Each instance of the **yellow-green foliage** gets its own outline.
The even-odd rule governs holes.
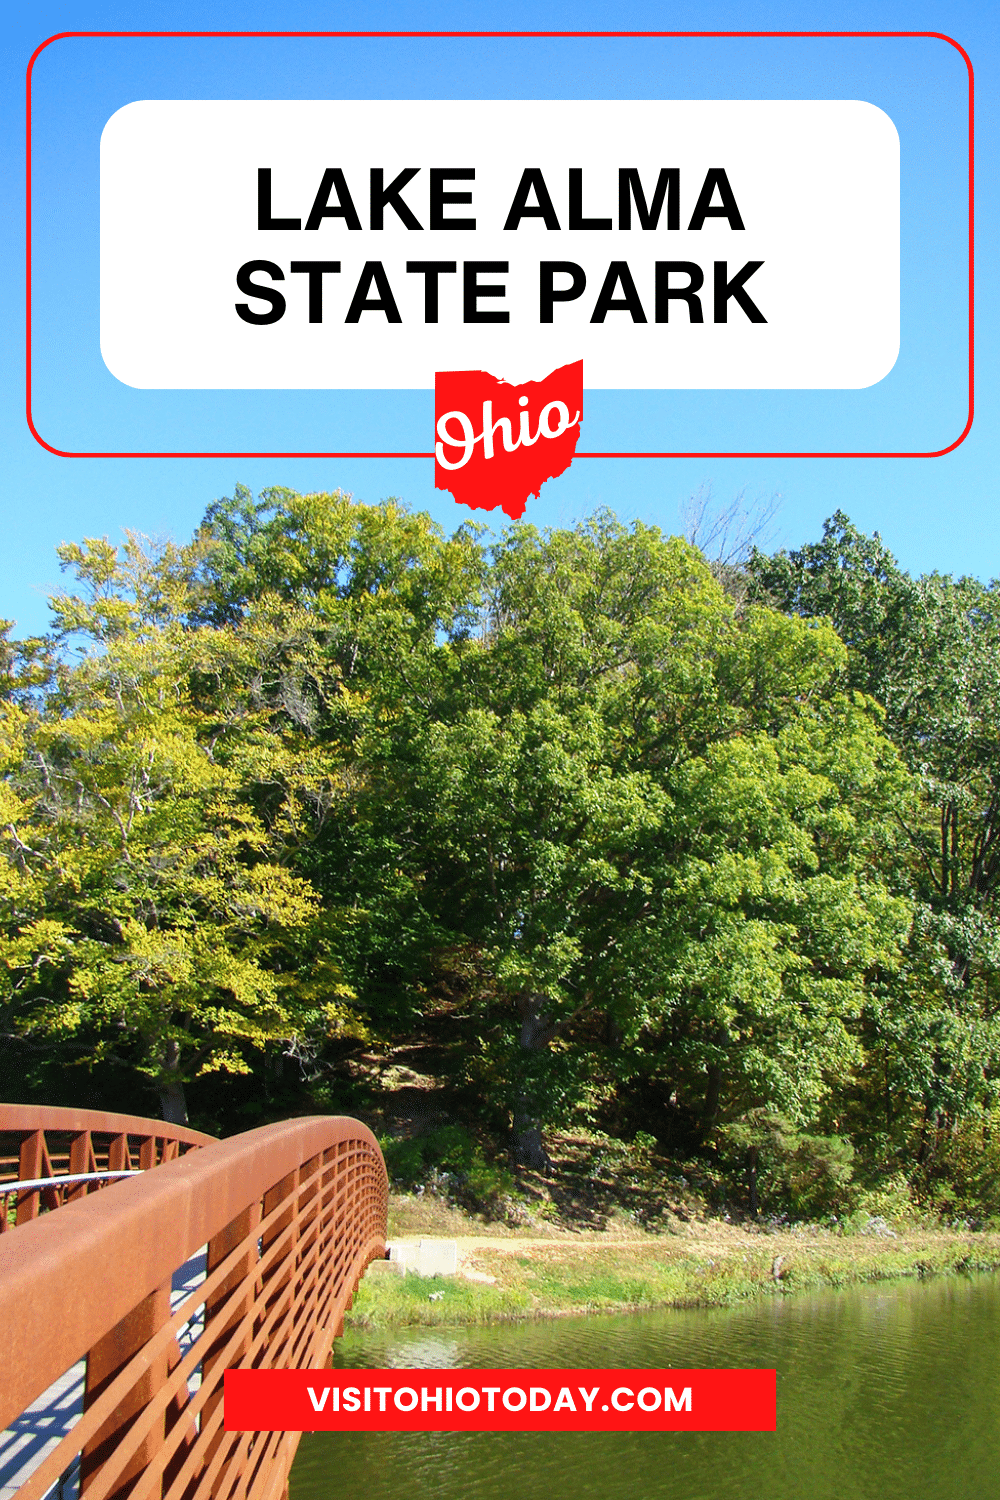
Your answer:
[[[295,610],[256,611],[247,626],[190,627],[197,548],[151,547],[132,535],[120,550],[98,540],[60,549],[82,590],[52,600],[63,650],[52,653],[44,694],[12,682],[14,701],[0,704],[0,850],[0,1004],[14,1030],[31,1039],[77,1036],[83,1057],[95,1060],[127,1052],[177,1111],[183,1080],[209,1072],[247,1072],[254,1053],[305,1031],[349,1026],[351,991],[342,981],[332,944],[338,925],[305,878],[291,870],[289,855],[311,838],[318,809],[342,796],[343,779],[335,751],[309,740],[269,698],[261,679],[276,671],[296,630]]]

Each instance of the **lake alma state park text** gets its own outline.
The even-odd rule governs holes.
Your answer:
[[[640,289],[626,260],[612,260],[594,299],[589,321],[601,324],[610,312],[627,312],[635,323],[670,321],[671,304],[682,307],[691,323],[704,323],[703,290],[713,323],[727,323],[731,300],[755,324],[767,321],[747,290],[747,283],[764,261],[750,260],[731,272],[727,260],[714,260],[709,271],[691,260],[656,260],[651,286]],[[388,209],[408,231],[476,231],[476,216],[456,214],[453,206],[472,206],[475,167],[428,168],[425,223],[402,194],[422,170],[408,167],[387,181],[384,168],[371,167],[366,192],[369,230],[382,231]],[[326,221],[340,219],[348,231],[363,231],[356,201],[342,168],[326,168],[305,218],[275,212],[272,168],[258,168],[258,231],[319,231]],[[637,169],[622,167],[617,172],[617,229],[630,232],[634,216],[643,231],[681,229],[681,174],[679,168],[661,168],[649,199]],[[509,262],[470,260],[461,265],[461,315],[463,323],[507,323],[510,311],[496,305],[506,289],[496,278],[509,270]],[[287,299],[275,284],[286,279],[286,271],[274,261],[256,259],[245,262],[235,275],[239,291],[268,307],[259,311],[249,302],[236,303],[236,313],[247,323],[266,326],[285,316]],[[357,323],[365,312],[380,312],[390,324],[403,322],[384,262],[367,259],[357,273],[344,322]],[[540,260],[538,284],[538,322],[554,321],[556,304],[582,299],[588,287],[585,268],[570,260]],[[744,231],[744,222],[725,169],[710,167],[699,187],[686,229],[700,231],[708,219],[724,219],[733,231]],[[542,169],[525,168],[502,229],[514,233],[525,219],[539,219],[549,231],[563,228]],[[438,323],[441,309],[441,277],[459,274],[458,261],[406,259],[404,273],[424,278],[423,322]],[[306,278],[308,322],[324,321],[324,277],[342,273],[340,260],[292,259],[287,275]],[[566,228],[570,231],[614,231],[613,217],[584,213],[584,170],[568,169]],[[470,186],[458,192],[448,185],[461,182]]]

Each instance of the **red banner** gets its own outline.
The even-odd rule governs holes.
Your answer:
[[[776,1371],[763,1369],[525,1370],[521,1369],[263,1370],[238,1369],[225,1372],[224,1417],[226,1430],[337,1431],[467,1431],[490,1430],[583,1431],[645,1430],[774,1431],[776,1426]]]

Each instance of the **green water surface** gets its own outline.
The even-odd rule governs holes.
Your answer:
[[[337,1364],[346,1367],[596,1367],[774,1367],[778,1373],[777,1433],[548,1434],[544,1433],[305,1434],[292,1472],[291,1500],[479,1500],[628,1500],[645,1495],[681,1500],[913,1500],[1000,1500],[1000,1275],[908,1282],[763,1300],[732,1310],[670,1311],[636,1316],[579,1318],[482,1329],[439,1329],[350,1334],[337,1344]]]

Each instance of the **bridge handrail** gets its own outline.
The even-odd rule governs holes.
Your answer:
[[[105,1188],[112,1173],[135,1169],[146,1170],[210,1143],[214,1138],[184,1126],[128,1115],[80,1109],[31,1105],[0,1104],[0,1139],[15,1140],[14,1154],[0,1154],[0,1235],[13,1227],[8,1218],[9,1205],[15,1204],[17,1228],[36,1218],[43,1209],[55,1210]]]
[[[154,1135],[160,1139],[168,1139],[200,1146],[213,1141],[213,1137],[187,1127],[140,1116],[70,1107],[0,1103],[0,1133],[26,1133],[35,1131],[86,1132],[113,1135],[122,1134],[144,1138]]]
[[[0,1241],[0,1428],[4,1428],[84,1355],[88,1362],[84,1416],[18,1493],[25,1500],[38,1500],[79,1453],[86,1500],[105,1500],[127,1486],[131,1500],[229,1496],[259,1500],[281,1495],[299,1434],[228,1434],[222,1430],[222,1378],[225,1367],[322,1367],[366,1265],[385,1251],[387,1176],[377,1141],[366,1127],[345,1117],[316,1117],[282,1122],[211,1144],[26,1224]],[[170,1306],[171,1275],[207,1244],[207,1279],[172,1316]],[[182,1358],[177,1336],[203,1304],[205,1325]],[[201,1387],[189,1394],[188,1379],[200,1366]]]

